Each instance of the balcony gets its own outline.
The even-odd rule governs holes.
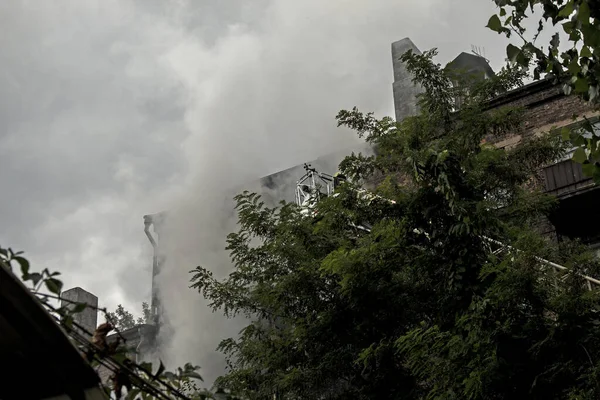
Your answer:
[[[546,187],[546,192],[555,195],[559,200],[557,207],[553,209],[549,216],[549,220],[554,227],[558,238],[565,238],[578,239],[588,244],[600,245],[600,208],[596,205],[600,204],[600,187],[596,186],[591,178],[584,176],[581,165],[574,162],[569,157],[543,169]]]
[[[568,196],[585,189],[591,188],[593,186],[593,182],[591,178],[584,176],[581,165],[568,159],[546,167],[543,170],[546,188],[546,192],[561,197]]]

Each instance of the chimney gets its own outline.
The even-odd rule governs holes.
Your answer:
[[[453,60],[448,64],[448,68],[458,75],[463,75],[469,77],[474,80],[479,80],[488,79],[494,77],[495,73],[489,64],[489,61],[479,55],[462,52]]]
[[[393,90],[394,101],[396,121],[400,122],[406,117],[415,115],[418,111],[417,104],[417,95],[423,92],[422,87],[415,85],[412,81],[413,76],[407,71],[405,64],[400,59],[406,51],[411,50],[416,54],[423,54],[409,38],[405,38],[396,42],[392,43],[392,56],[394,77]]]
[[[463,52],[448,64],[447,68],[452,74],[453,85],[457,88],[461,89],[455,97],[455,106],[457,110],[462,107],[464,96],[468,95],[470,86],[480,81],[494,77],[495,73],[486,59],[477,54],[471,54]]]
[[[61,297],[62,297],[61,306],[74,306],[73,302],[79,303],[83,303],[89,306],[81,312],[74,314],[73,318],[75,322],[83,327],[87,331],[93,333],[97,326],[97,319],[98,297],[86,291],[79,287],[76,287],[62,292]],[[87,336],[87,333],[81,332],[83,334]]]

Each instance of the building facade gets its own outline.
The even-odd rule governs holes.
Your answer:
[[[554,240],[559,241],[566,238],[580,240],[594,247],[600,247],[600,191],[590,178],[584,176],[581,165],[574,162],[568,156],[544,167],[539,173],[538,180],[542,190],[557,197],[558,205],[546,220],[540,222],[540,231]],[[593,123],[599,120],[600,114],[598,109],[582,101],[576,96],[568,96],[564,94],[560,85],[555,85],[552,80],[539,80],[502,94],[488,102],[487,107],[490,111],[502,107],[519,107],[524,109],[524,122],[520,130],[501,136],[488,135],[484,140],[500,148],[510,148],[518,145],[527,139],[566,127],[573,128],[587,119]],[[406,71],[402,64],[400,52],[410,49],[420,54],[417,47],[407,38],[392,44],[392,52],[395,78],[393,90],[397,121],[409,116],[401,111],[416,111],[415,97],[420,92],[414,88],[405,89],[396,82],[407,82]],[[450,66],[470,74],[476,73],[484,79],[495,75],[485,59],[475,54],[462,53],[451,62]]]

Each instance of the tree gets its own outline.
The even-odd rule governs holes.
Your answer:
[[[149,305],[143,301],[142,306],[143,317],[136,318],[120,304],[119,304],[114,312],[107,312],[107,320],[114,324],[116,328],[122,331],[135,327],[136,325],[147,324],[152,324],[152,317]]]
[[[534,65],[534,79],[545,77],[561,84],[566,94],[575,94],[598,107],[600,103],[600,0],[493,0],[500,9],[499,14],[491,17],[487,26],[491,29],[508,37],[516,35],[523,41],[520,47],[510,44],[506,47],[509,62],[525,66]],[[585,121],[583,128],[570,131],[565,130],[564,135],[578,148],[573,155],[573,160],[581,163],[585,174],[600,182],[600,126],[589,121]],[[564,51],[559,50],[560,36],[556,31],[550,40],[547,52],[535,42],[538,36],[549,29],[549,25],[555,28],[560,26],[561,30],[568,36],[569,48]],[[524,22],[533,15],[533,10],[540,11],[542,16],[538,21],[538,27],[535,33],[529,37]]]
[[[217,383],[257,400],[275,396],[280,399],[408,399],[599,398],[598,371],[600,364],[600,322],[597,317],[598,293],[584,290],[579,273],[598,274],[599,264],[574,245],[564,244],[560,249],[537,235],[533,228],[538,218],[553,207],[554,200],[540,192],[531,178],[539,167],[564,153],[564,144],[554,135],[531,139],[512,150],[502,150],[480,142],[489,133],[504,134],[518,128],[522,109],[512,108],[485,110],[485,100],[519,81],[520,70],[507,68],[494,80],[453,85],[450,71],[432,62],[435,50],[419,55],[408,53],[403,56],[408,69],[424,88],[420,114],[397,123],[388,118],[378,119],[355,109],[338,113],[338,124],[350,127],[378,150],[376,156],[351,155],[339,167],[357,185],[377,173],[386,177],[375,191],[383,197],[361,197],[352,183],[343,184],[334,195],[317,202],[315,216],[303,216],[296,205],[282,202],[279,207],[267,207],[256,194],[245,192],[236,197],[240,229],[226,240],[235,269],[226,279],[217,280],[205,267],[193,270],[192,285],[226,315],[244,314],[251,319],[238,338],[225,339],[219,348],[228,356],[229,370]],[[558,274],[541,267],[535,256],[545,256],[570,266],[566,274]],[[521,252],[491,253],[486,236],[519,246]],[[455,111],[454,97],[460,93],[464,99],[460,109]],[[371,225],[370,233],[356,228]]]

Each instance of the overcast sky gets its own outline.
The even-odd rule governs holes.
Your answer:
[[[35,269],[61,270],[66,287],[80,286],[100,297],[101,303],[113,309],[119,302],[138,314],[142,301],[149,301],[151,249],[143,233],[142,215],[185,205],[209,219],[217,202],[201,201],[207,192],[237,185],[357,142],[352,133],[336,128],[334,117],[338,110],[355,106],[380,115],[393,115],[391,42],[409,36],[421,50],[438,47],[442,64],[474,45],[484,48],[495,70],[504,63],[506,39],[484,28],[494,9],[492,0],[251,0],[43,0],[8,0],[0,2],[0,188],[0,245],[26,251]],[[187,291],[187,273],[195,265],[183,265],[177,275],[181,292]],[[187,219],[189,224],[211,227],[219,221]]]

